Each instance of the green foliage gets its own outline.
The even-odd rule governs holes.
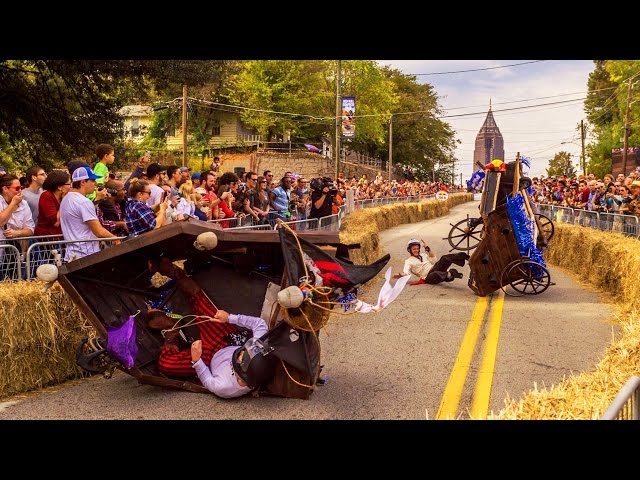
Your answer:
[[[549,161],[549,167],[547,170],[547,176],[562,176],[573,177],[577,176],[577,172],[575,167],[572,161],[572,156],[570,153],[563,151],[555,154],[554,158]]]
[[[623,147],[626,108],[629,102],[629,114],[627,119],[629,127],[628,142],[629,147],[640,146],[640,83],[637,76],[640,72],[640,60],[600,60],[595,62],[595,70],[590,74],[588,85],[589,90],[585,104],[585,109],[595,137],[596,141],[587,147],[589,161],[587,171],[601,177],[604,173],[611,173],[611,149]],[[630,77],[632,82],[631,96],[628,95]]]
[[[216,81],[224,67],[223,61],[166,61],[118,60],[114,61],[72,60],[2,60],[0,64],[0,130],[6,134],[14,155],[13,162],[23,169],[36,163],[46,168],[63,165],[73,158],[92,158],[95,146],[100,143],[109,143],[122,148],[124,133],[119,109],[126,104],[147,102],[166,95],[175,95],[183,83],[198,85]]]
[[[455,147],[455,133],[448,124],[436,118],[442,113],[437,101],[437,96],[430,84],[417,84],[415,76],[404,75],[401,71],[384,68],[385,73],[394,84],[399,100],[396,111],[401,112],[416,112],[416,113],[393,115],[393,165],[405,165],[415,167],[417,178],[428,180],[441,178],[442,180],[451,175],[451,166],[455,159],[453,155]],[[386,152],[380,152],[380,156],[386,156]]]

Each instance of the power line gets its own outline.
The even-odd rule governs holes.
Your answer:
[[[582,101],[586,98],[578,98],[578,99],[559,101],[540,104],[517,107],[508,108],[495,110],[492,110],[493,113],[497,113],[509,111],[521,110],[538,107],[554,105],[572,103],[570,102]],[[445,115],[437,118],[448,118],[463,117],[475,115],[485,115],[488,113],[485,111],[481,112],[477,112],[461,114],[449,115]]]
[[[423,73],[413,74],[407,74],[410,75],[416,76],[439,75],[450,74],[472,72],[483,71],[510,67],[541,62],[543,62],[546,60],[537,60],[535,61],[531,61],[499,66],[483,68],[456,71],[442,72]]]

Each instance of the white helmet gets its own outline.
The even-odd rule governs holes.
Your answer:
[[[419,240],[415,239],[410,239],[407,244],[407,250],[410,254],[411,250],[411,246],[415,244],[419,246],[421,245]]]

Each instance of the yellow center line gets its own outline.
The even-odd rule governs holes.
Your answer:
[[[450,375],[437,413],[435,419],[455,419],[456,417],[467,374],[470,367],[473,355],[488,304],[488,297],[479,297],[474,308],[471,319],[465,332],[459,352]]]
[[[486,338],[484,343],[483,356],[474,391],[472,404],[470,414],[471,418],[478,419],[486,419],[489,403],[493,378],[495,369],[495,363],[505,297],[504,291],[501,288],[491,306]]]

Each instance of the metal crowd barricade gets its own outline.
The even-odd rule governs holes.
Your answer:
[[[338,214],[332,215],[320,218],[318,224],[318,230],[339,230],[340,226],[340,218]]]
[[[599,213],[599,224],[598,228],[602,230],[606,230],[621,233],[628,235],[637,237],[640,233],[638,226],[638,217],[634,215],[619,214],[613,213]]]
[[[282,222],[287,225],[293,230],[297,231],[314,230],[318,229],[319,220],[316,218],[310,218],[312,219],[299,220],[287,222]],[[273,228],[275,230],[279,229],[280,224],[276,223]]]
[[[206,222],[211,223],[216,223],[220,224],[224,228],[233,228],[241,226],[241,219],[238,217],[231,217],[229,218],[219,219],[213,220],[209,220]],[[222,223],[225,222],[227,223]]]
[[[0,281],[9,280],[22,280],[22,265],[21,254],[17,247],[14,245],[4,243],[0,243]]]
[[[640,420],[640,376],[632,376],[621,389],[607,410],[600,418],[600,420]]]
[[[578,210],[577,221],[576,223],[579,225],[591,228],[597,228],[598,224],[598,211],[592,211],[581,209],[583,210]],[[575,209],[574,214],[575,216]]]
[[[31,244],[27,250],[26,259],[26,271],[25,278],[28,280],[34,278],[37,267],[43,264],[54,264],[58,261],[64,261],[66,247],[70,244],[86,244],[90,242],[99,242],[99,249],[107,248],[126,239],[128,237],[117,237],[113,237],[96,239],[76,240],[56,240],[35,242]]]
[[[596,229],[621,233],[628,236],[640,237],[640,219],[635,215],[600,212],[546,204],[533,204],[539,213],[546,215],[554,221],[563,223],[574,224]]]
[[[227,230],[271,230],[274,228],[270,226],[272,225],[266,224],[252,224],[248,225],[242,226],[228,228]]]
[[[574,217],[573,208],[565,207],[560,207],[556,205],[550,205],[552,213],[551,219],[557,222],[566,223],[574,223]]]
[[[548,204],[534,204],[535,208],[539,214],[544,215],[549,218],[549,219],[554,220],[553,214],[554,216],[553,206]]]

